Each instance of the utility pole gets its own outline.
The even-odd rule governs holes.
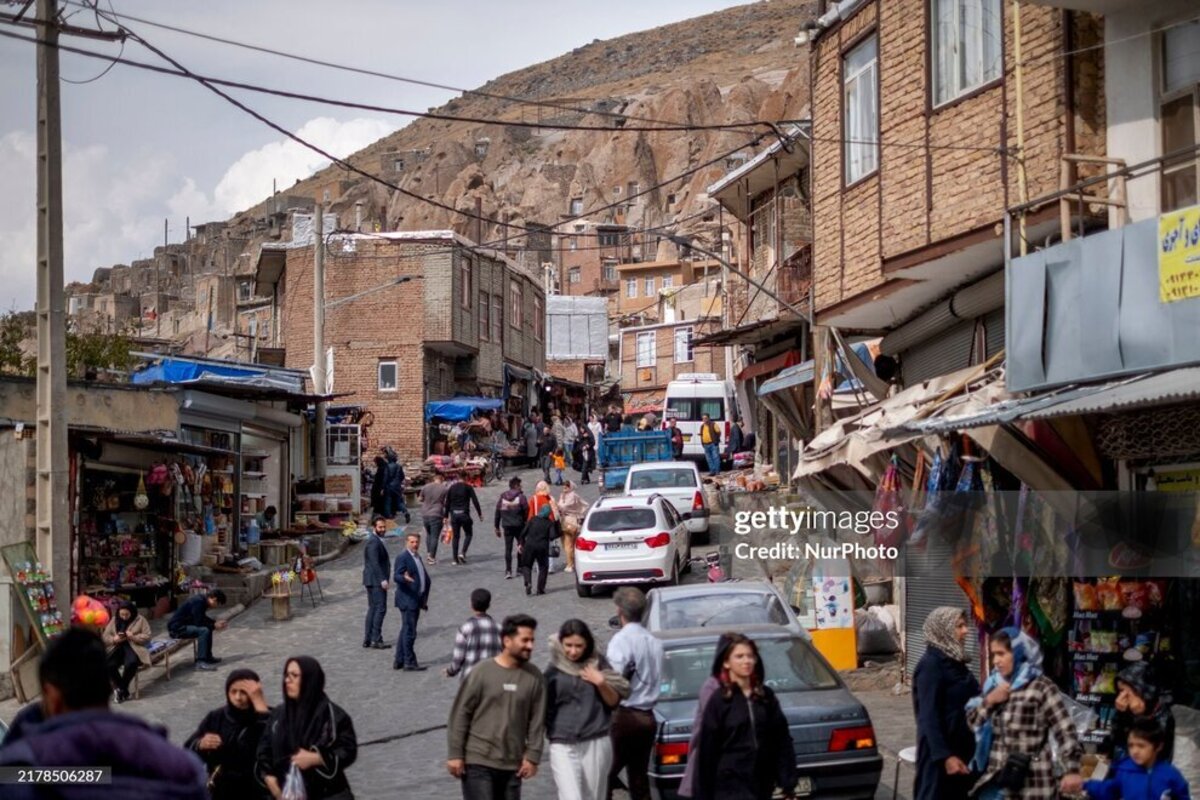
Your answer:
[[[156,329],[156,338],[161,337],[161,297],[162,293],[161,284],[161,258],[155,257],[155,295],[154,302]],[[164,217],[164,253],[161,257],[166,258],[169,236],[168,219]]]
[[[60,603],[69,599],[68,447],[67,442],[65,337],[60,94],[57,16],[57,0],[37,0],[37,16],[45,43],[37,48],[37,249],[36,272],[37,319],[36,430],[36,556],[50,572]]]
[[[313,345],[313,372],[314,392],[319,395],[326,394],[326,369],[324,347],[325,299],[324,260],[323,204],[318,202],[315,206],[315,212],[313,224],[314,244],[314,289],[313,304],[314,322]],[[324,477],[326,472],[327,453],[326,428],[326,403],[319,399],[316,404],[315,444],[314,453],[316,473],[317,477]]]

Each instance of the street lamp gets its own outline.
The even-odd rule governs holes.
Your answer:
[[[424,277],[423,275],[402,275],[387,283],[341,298],[324,303],[324,308],[328,310],[353,301],[374,293]]]

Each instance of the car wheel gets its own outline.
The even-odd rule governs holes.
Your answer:
[[[680,570],[677,562],[673,562],[671,577],[666,583],[665,585],[671,586],[675,586],[679,585],[679,580]]]
[[[575,587],[579,598],[590,598],[592,595],[592,590],[590,586],[582,583],[576,577]]]
[[[692,556],[690,542],[685,555],[681,572],[682,573],[692,573],[693,568]]]

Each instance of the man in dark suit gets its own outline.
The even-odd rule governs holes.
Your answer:
[[[364,552],[363,584],[367,591],[368,607],[365,625],[364,648],[386,649],[387,645],[382,640],[382,626],[386,611],[386,601],[389,584],[390,560],[384,541],[386,530],[386,520],[381,516],[376,516],[373,521],[374,533],[368,538]]]
[[[426,610],[431,586],[431,579],[419,555],[420,533],[412,532],[406,535],[406,549],[399,554],[395,562],[393,581],[396,586],[395,604],[402,614],[402,627],[396,646],[393,668],[398,670],[415,671],[426,670],[425,666],[418,665],[414,647],[420,610]]]

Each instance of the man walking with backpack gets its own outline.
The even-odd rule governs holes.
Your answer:
[[[513,477],[509,482],[509,488],[497,501],[494,524],[497,537],[503,536],[505,543],[505,579],[513,578],[512,567],[513,544],[519,541],[528,516],[528,500],[522,490],[522,480],[518,477]]]

